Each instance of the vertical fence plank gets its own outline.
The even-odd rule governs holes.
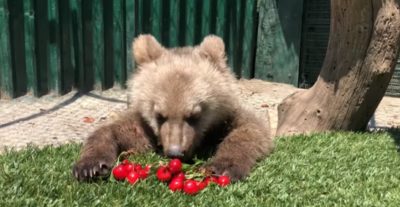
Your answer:
[[[87,91],[92,90],[95,83],[94,60],[93,46],[94,44],[93,34],[94,30],[93,26],[93,0],[82,0],[82,25],[83,53],[84,81]]]
[[[186,6],[185,10],[186,15],[185,28],[187,32],[186,33],[184,45],[192,45],[194,44],[195,32],[195,20],[194,16],[195,12],[195,0],[190,0],[186,1]]]
[[[162,11],[163,5],[161,1],[159,0],[149,0],[145,2],[149,2],[151,6],[151,10],[149,11],[146,9],[144,9],[144,20],[143,24],[146,25],[145,21],[149,21],[151,25],[151,30],[149,31],[158,41],[162,40],[162,28],[161,28],[164,22],[163,23],[162,16]],[[145,28],[143,32],[148,32]],[[165,2],[169,3],[169,1],[162,1]]]
[[[226,11],[226,7],[227,1],[225,0],[218,0],[217,3],[217,8],[216,23],[215,34],[219,36],[225,40],[227,39],[225,25],[227,24],[226,21],[227,12]]]
[[[49,77],[49,42],[50,32],[49,27],[50,25],[48,17],[48,0],[44,1],[33,1],[34,5],[35,15],[35,45],[36,67],[36,72],[37,86],[39,95],[43,95],[48,93],[50,85],[49,82],[52,77]],[[55,79],[58,77],[54,77]]]
[[[8,0],[8,7],[10,14],[9,18],[10,25],[9,30],[10,28],[10,36],[12,63],[12,73],[14,88],[14,96],[19,96],[24,95],[27,91],[27,84],[26,69],[25,56],[24,33],[24,23],[23,0]]]
[[[234,43],[232,43],[233,52],[233,57],[235,57],[233,61],[233,65],[235,73],[236,73],[237,77],[242,77],[242,73],[244,69],[242,66],[243,60],[243,47],[245,43],[246,45],[244,38],[244,16],[246,5],[251,5],[253,1],[239,0],[237,0],[236,6],[233,11],[234,17],[234,23],[235,27],[233,31],[233,37]],[[250,28],[245,28],[248,29]]]
[[[113,0],[103,0],[103,7],[102,11],[103,17],[103,29],[104,35],[103,39],[99,43],[103,44],[104,52],[104,57],[103,75],[101,80],[102,82],[103,89],[107,89],[113,86],[114,80],[114,74],[113,70],[117,70],[117,68],[114,68],[115,58],[114,35],[116,29],[114,26],[114,5]]]
[[[49,80],[50,89],[59,94],[61,89],[60,85],[61,75],[61,69],[60,48],[59,23],[58,0],[48,0],[48,9],[49,33],[50,33],[49,38],[50,42],[49,43]]]
[[[59,43],[61,69],[60,74],[61,75],[60,80],[60,91],[62,95],[72,90],[73,85],[75,76],[73,56],[73,49],[72,26],[72,22],[71,9],[69,0],[61,0],[58,5],[60,34],[60,45]]]
[[[136,28],[135,32],[135,36],[139,35],[143,30],[143,19],[144,5],[144,1],[147,1],[145,0],[135,0],[136,4],[135,5],[135,24]],[[129,0],[125,0],[127,1]]]
[[[179,22],[180,12],[180,8],[179,6],[181,1],[179,0],[171,0],[170,3],[169,9],[166,16],[168,16],[169,24],[164,24],[168,26],[166,32],[164,29],[164,33],[169,35],[168,36],[167,41],[168,41],[168,45],[171,47],[175,47],[179,45],[178,40],[180,30],[181,31]]]
[[[210,30],[211,19],[210,14],[211,9],[210,8],[211,5],[210,0],[203,0],[202,2],[201,19],[201,27],[199,33],[200,31],[200,40],[205,37],[205,36],[209,34]]]
[[[288,83],[297,86],[298,84],[298,78],[299,62],[302,16],[303,1],[294,1],[284,0],[280,1],[270,0],[260,1],[260,13],[258,33],[256,61],[255,68],[255,77],[271,81]]]
[[[253,0],[251,4],[245,4],[244,24],[243,25],[244,28],[243,33],[243,53],[242,57],[243,59],[241,76],[245,78],[252,78],[254,75],[254,60],[256,44],[256,31],[257,33],[256,26],[256,19],[257,17],[256,12],[257,2]]]
[[[136,33],[136,29],[135,24],[137,12],[136,11],[138,0],[132,1],[134,0],[124,0],[125,2],[125,31],[124,33],[125,35],[124,39],[126,43],[125,44],[125,50],[126,70],[126,79],[129,79],[128,78],[133,71],[135,67],[133,59],[132,49],[132,45],[131,45]]]
[[[14,96],[14,88],[12,80],[12,72],[11,57],[11,53],[9,31],[9,15],[8,4],[7,0],[0,0],[0,46],[1,44],[0,51],[0,60],[1,64],[0,69],[0,88],[1,86],[0,97],[3,98],[10,98]]]
[[[104,66],[104,29],[103,8],[103,4],[102,0],[93,0],[92,3],[93,10],[92,11],[92,15],[93,20],[92,23],[93,31],[92,35],[93,41],[93,63],[95,74],[95,83],[96,89],[101,89],[105,86],[103,84],[105,79]]]
[[[115,81],[119,83],[122,87],[124,85],[123,83],[126,79],[125,65],[124,44],[124,24],[123,19],[124,17],[123,0],[113,0],[113,9],[112,13],[113,17],[113,23],[112,21],[113,27],[113,54],[114,58],[113,56],[114,63],[112,68],[109,68],[114,71],[115,77]]]
[[[233,2],[227,2],[227,10],[228,14],[227,15],[226,27],[227,37],[229,38],[225,39],[225,40],[227,48],[226,49],[229,57],[231,57],[232,58],[228,58],[228,63],[231,68],[235,73],[236,75],[238,74],[234,63],[235,57],[236,34],[237,27],[236,20],[236,6],[238,5],[231,3]]]
[[[85,80],[86,76],[85,75],[86,68],[83,67],[83,60],[84,56],[83,49],[83,39],[82,34],[83,36],[82,25],[82,0],[71,0],[70,3],[71,11],[72,33],[73,60],[75,70],[74,75],[75,73],[75,83],[76,87],[85,92],[90,88]]]
[[[25,33],[24,37],[25,49],[26,71],[27,75],[27,86],[28,90],[32,92],[35,96],[39,96],[38,83],[36,63],[35,45],[35,14],[33,0],[26,0],[22,3],[24,3],[24,21]]]

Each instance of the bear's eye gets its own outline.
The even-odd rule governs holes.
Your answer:
[[[185,120],[189,125],[193,125],[192,126],[197,124],[200,118],[200,115],[198,114],[192,114],[194,115],[190,115],[190,116],[185,118]]]
[[[158,124],[161,125],[167,120],[167,117],[166,117],[159,113],[156,114],[156,119]]]

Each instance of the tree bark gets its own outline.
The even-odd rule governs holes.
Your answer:
[[[383,97],[394,71],[398,56],[400,44],[400,19],[399,0],[331,0],[331,17],[330,36],[326,56],[319,76],[316,82],[310,89],[297,92],[285,98],[278,108],[278,120],[277,135],[308,134],[314,132],[345,130],[357,131],[364,130],[367,124]]]

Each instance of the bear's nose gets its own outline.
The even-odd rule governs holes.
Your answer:
[[[166,156],[167,156],[171,158],[178,158],[183,157],[183,154],[181,149],[180,146],[176,145],[173,145],[169,147],[166,152]]]

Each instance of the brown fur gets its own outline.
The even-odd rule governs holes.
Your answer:
[[[108,174],[119,153],[129,149],[139,153],[149,150],[158,150],[166,156],[178,156],[184,160],[189,160],[196,154],[201,154],[208,148],[214,149],[212,159],[205,167],[217,174],[223,174],[231,176],[233,180],[238,180],[247,176],[255,162],[269,154],[274,147],[269,132],[269,123],[265,123],[252,112],[241,105],[238,99],[237,81],[233,74],[226,64],[225,50],[223,42],[218,36],[207,36],[199,46],[167,49],[162,46],[151,35],[141,35],[133,42],[134,58],[139,67],[128,83],[130,106],[126,115],[119,120],[95,131],[88,139],[82,150],[80,158],[74,167],[73,172],[77,180],[89,180],[90,178]]]

